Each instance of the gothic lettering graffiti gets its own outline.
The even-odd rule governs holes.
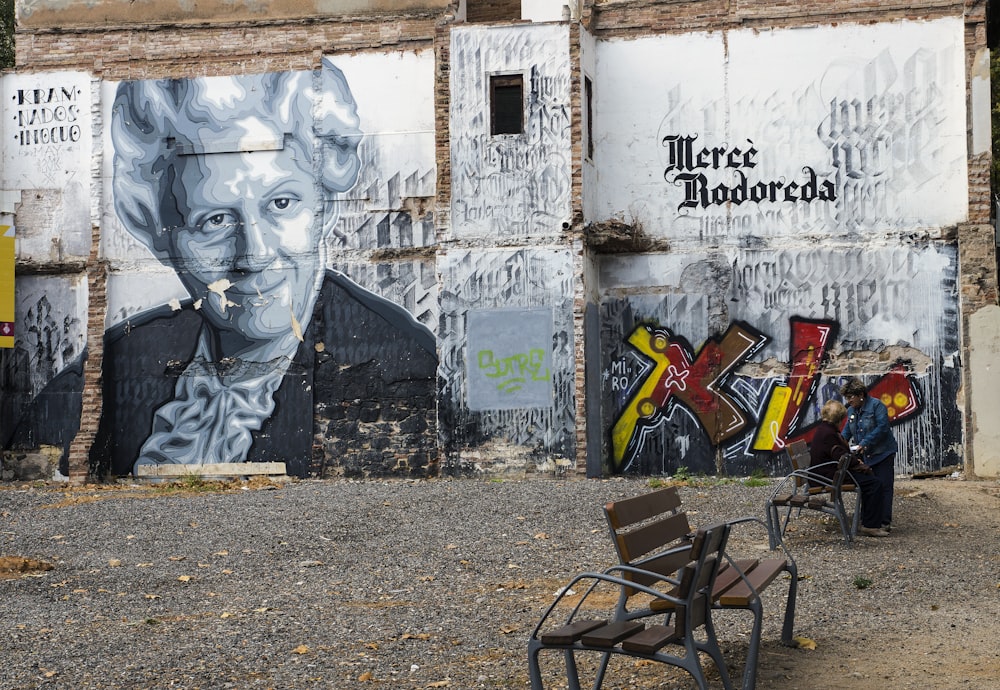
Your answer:
[[[668,135],[660,142],[667,150],[668,163],[663,173],[665,181],[683,187],[684,197],[677,210],[689,208],[706,208],[715,205],[773,202],[793,202],[834,201],[837,197],[836,186],[829,180],[821,179],[811,166],[802,166],[803,177],[797,181],[784,179],[764,181],[752,179],[747,173],[756,167],[758,150],[748,138],[746,147],[695,147],[696,136]],[[710,179],[706,172],[723,170],[730,173],[725,181]]]
[[[639,325],[630,335],[628,342],[651,362],[646,378],[638,386],[613,427],[612,434],[613,461],[616,468],[621,468],[625,459],[633,455],[641,444],[644,430],[655,426],[666,418],[671,400],[684,405],[694,413],[714,444],[719,444],[743,431],[750,421],[750,416],[725,389],[725,381],[734,368],[766,343],[768,338],[745,324],[731,324],[721,339],[709,339],[693,359],[690,349],[682,339],[674,338],[667,329]]]

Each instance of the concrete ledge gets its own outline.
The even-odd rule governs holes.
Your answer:
[[[286,464],[281,462],[247,462],[245,463],[224,463],[193,465],[183,464],[140,465],[136,470],[136,477],[169,477],[198,476],[237,476],[260,475],[286,475]]]

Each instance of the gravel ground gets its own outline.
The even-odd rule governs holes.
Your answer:
[[[0,688],[527,688],[526,639],[557,588],[578,571],[607,567],[614,558],[600,506],[650,489],[643,479],[515,481],[300,481],[236,485],[210,492],[125,484],[77,487],[46,485],[0,487],[0,556],[36,558],[55,567],[0,581]],[[786,539],[801,570],[796,634],[816,641],[816,650],[782,648],[779,643],[782,585],[768,589],[764,646],[757,688],[815,688],[817,678],[836,688],[990,688],[1000,676],[1000,597],[996,533],[1000,528],[1000,484],[939,479],[897,481],[895,528],[889,539],[860,538],[854,549],[845,548],[833,527],[814,517],[799,518]],[[769,488],[730,483],[680,489],[693,524],[748,514],[761,516]],[[689,688],[689,679],[660,665],[624,660],[614,667],[605,688]],[[738,678],[749,621],[737,611],[720,616],[720,636]],[[731,540],[736,552],[766,552],[766,532],[745,530]],[[555,656],[545,665],[551,688],[566,687]]]

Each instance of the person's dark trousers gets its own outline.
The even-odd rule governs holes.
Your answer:
[[[861,522],[863,527],[878,529],[883,524],[882,519],[884,512],[883,502],[884,498],[884,488],[880,480],[873,474],[858,472],[851,472],[850,476],[854,483],[861,489]]]
[[[880,480],[883,489],[882,510],[882,515],[879,526],[891,525],[892,521],[892,506],[894,491],[894,463],[896,455],[894,454],[872,466],[873,473]]]

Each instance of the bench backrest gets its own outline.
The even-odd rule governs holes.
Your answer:
[[[606,504],[604,510],[620,563],[639,567],[661,575],[671,575],[693,560],[691,553],[691,530],[686,513],[680,510],[681,500],[676,487],[669,487],[634,497]],[[657,579],[634,577],[635,581],[648,585],[655,583]]]
[[[791,464],[793,472],[809,469],[812,461],[809,446],[805,440],[796,440],[788,443],[785,450]],[[854,486],[850,480],[850,476],[845,476],[847,469],[851,464],[849,460],[845,462],[840,462],[833,482],[834,488],[833,493],[839,493],[842,489],[846,491],[854,491]],[[803,488],[807,486],[808,482],[804,477],[796,475],[795,480],[797,488]],[[822,491],[822,489],[813,487],[810,493]]]
[[[793,472],[808,469],[811,463],[811,459],[809,447],[805,440],[793,440],[787,445],[785,450]],[[804,478],[796,476],[796,485],[802,487],[807,482]]]
[[[712,591],[721,566],[724,561],[724,553],[730,530],[730,524],[721,523],[699,529],[691,542],[690,553],[691,560],[681,569],[680,583],[676,592],[677,599],[686,600],[684,605],[677,606],[675,613],[675,628],[688,632],[706,623],[712,599]]]
[[[854,489],[853,485],[849,483],[850,477],[848,473],[849,468],[853,462],[854,458],[851,453],[844,453],[840,458],[832,481],[831,496],[831,500],[840,500],[841,494],[845,491],[849,491]]]

